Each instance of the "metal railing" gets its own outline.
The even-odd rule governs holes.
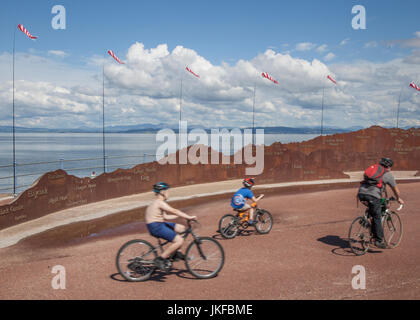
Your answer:
[[[144,163],[155,161],[157,156],[167,156],[164,154],[161,155],[144,153],[140,155],[112,156],[106,156],[105,159],[103,157],[91,158],[69,159],[61,159],[53,161],[44,161],[25,163],[16,163],[16,165],[1,165],[0,169],[4,169],[11,168],[11,173],[12,175],[0,177],[0,183],[6,180],[11,180],[8,187],[2,187],[0,184],[0,193],[8,193],[17,196],[18,192],[16,191],[32,186],[35,181],[45,173],[60,169],[64,170],[69,173],[76,172],[80,172],[79,176],[92,176],[93,172],[88,174],[88,171],[97,170],[102,170],[98,173],[108,172],[109,169],[116,168],[126,169]],[[67,166],[65,164],[85,162],[92,162],[90,161],[105,161],[105,166],[105,168],[103,162],[97,165],[94,164],[82,167],[75,167]],[[28,168],[32,166],[49,166],[43,170],[27,169],[25,173],[18,174],[20,168]],[[120,160],[122,159],[143,159],[141,161],[126,163],[115,163],[109,164],[110,161]],[[14,168],[16,169],[16,173],[13,175]],[[150,161],[151,157],[155,158],[151,161]],[[19,181],[24,184],[19,185]],[[94,176],[97,176],[96,171]]]

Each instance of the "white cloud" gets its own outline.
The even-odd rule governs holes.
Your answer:
[[[128,113],[135,113],[135,112],[134,108],[126,108],[122,107],[121,110],[123,114]]]
[[[418,78],[420,66],[414,64],[419,54],[383,63],[360,61],[356,63],[335,63],[329,67],[317,59],[310,61],[268,50],[249,60],[240,60],[233,64],[223,63],[216,66],[192,49],[179,46],[171,50],[164,44],[148,49],[141,43],[136,43],[128,48],[126,56],[120,50],[119,57],[127,63],[121,66],[111,59],[105,61],[107,125],[125,125],[143,123],[175,125],[178,118],[181,76],[183,80],[183,117],[195,125],[214,126],[249,126],[252,122],[250,115],[253,103],[253,85],[257,84],[256,107],[256,117],[260,125],[310,126],[319,124],[323,85],[327,83],[326,74],[333,74],[338,82],[337,86],[328,85],[324,101],[329,110],[326,116],[326,125],[344,126],[380,124],[391,125],[395,122],[395,101],[402,84]],[[64,128],[86,126],[100,127],[102,100],[102,78],[101,69],[95,62],[97,57],[86,58],[87,65],[79,68],[35,55],[17,53],[16,107],[19,126],[58,127]],[[403,125],[420,125],[420,96],[413,91],[405,90],[402,97],[401,114]],[[6,111],[11,103],[11,54],[1,54],[0,59],[0,107]],[[10,125],[10,112],[1,112],[0,125]],[[261,72],[267,72],[278,81],[279,86],[261,77]],[[184,70],[187,65],[200,75],[199,80]],[[329,61],[336,56],[331,52],[323,58]],[[369,119],[369,114],[379,114],[377,119]]]
[[[403,60],[405,63],[412,64],[416,64],[420,65],[420,50],[414,50],[411,55],[407,57]]]
[[[414,33],[414,35],[415,37],[411,39],[407,39],[399,40],[388,41],[388,44],[392,46],[394,45],[398,45],[402,47],[411,48],[420,48],[420,31],[418,31]]]
[[[88,85],[92,83],[92,78],[102,70],[96,66],[86,68],[84,67],[79,69],[69,65],[60,60],[41,56],[37,54],[30,54],[17,52],[15,58],[15,75],[17,80],[23,79],[27,81],[46,81],[55,83],[59,83],[63,85]],[[12,77],[12,55],[9,53],[0,54],[0,83],[4,81],[11,81]]]
[[[342,40],[339,45],[342,46],[346,45],[350,40],[350,38],[345,38],[347,39]]]
[[[324,56],[324,60],[326,61],[330,61],[332,60],[337,56],[333,53],[332,52],[328,53],[328,54]]]
[[[55,50],[51,50],[47,52],[49,53],[47,54],[59,57],[64,57],[68,56],[68,53],[64,52],[65,51]]]
[[[324,44],[320,46],[315,50],[319,53],[325,53],[323,52],[327,51],[328,46],[325,44]]]
[[[378,45],[377,41],[373,41],[365,43],[364,48],[376,48]]]
[[[299,43],[297,44],[295,49],[298,51],[309,51],[315,48],[316,46],[316,44],[309,42],[302,42],[304,43]]]

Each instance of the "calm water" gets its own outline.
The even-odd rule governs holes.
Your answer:
[[[81,177],[90,176],[93,171],[97,174],[101,174],[103,170],[102,134],[81,134],[31,133],[18,133],[16,137],[16,159],[18,166],[17,175],[26,175],[18,178],[17,185],[21,187],[17,191],[23,191],[45,172],[63,168],[71,174]],[[118,168],[128,168],[140,163],[149,162],[156,160],[155,153],[162,142],[156,142],[156,134],[106,134],[106,148],[108,172],[114,171]],[[12,142],[11,134],[0,133],[0,193],[10,193],[13,186],[13,167],[3,167],[13,165]],[[265,134],[265,145],[270,145],[275,142],[280,142],[284,143],[305,141],[316,137],[316,135]],[[29,163],[57,161],[55,163],[25,165]],[[89,160],[66,161],[75,159],[93,159]],[[60,164],[60,159],[67,160]],[[225,152],[229,151],[219,150]]]

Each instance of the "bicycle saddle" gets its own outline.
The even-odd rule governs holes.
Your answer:
[[[369,202],[367,201],[360,201],[360,204],[361,202],[364,206],[368,207],[369,206]]]

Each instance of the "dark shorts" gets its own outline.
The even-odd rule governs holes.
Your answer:
[[[173,241],[177,234],[174,230],[176,224],[174,223],[162,222],[155,222],[153,223],[147,224],[147,227],[151,235],[155,237],[164,239],[171,242]]]

